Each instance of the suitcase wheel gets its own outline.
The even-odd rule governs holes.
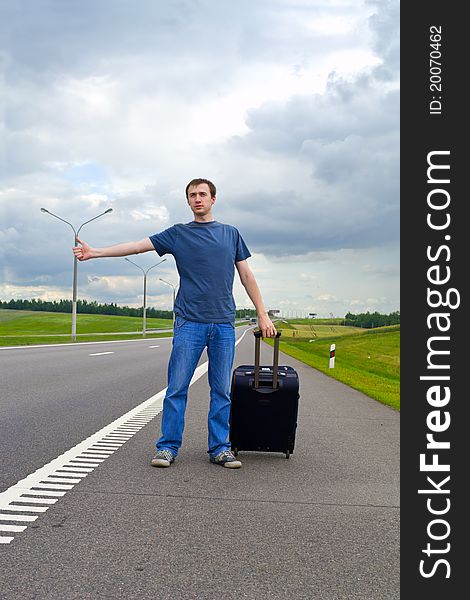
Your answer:
[[[232,451],[235,457],[239,456],[238,455],[238,450],[237,448],[233,448]]]
[[[288,450],[286,453],[286,459],[289,459],[290,457],[290,453]]]

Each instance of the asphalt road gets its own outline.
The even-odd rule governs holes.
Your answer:
[[[175,463],[168,469],[154,469],[148,464],[159,432],[161,396],[153,396],[166,387],[166,368],[172,339],[159,339],[38,348],[1,349],[0,450],[1,457],[0,502],[0,596],[1,600],[194,600],[278,600],[397,600],[399,596],[399,414],[342,384],[281,353],[280,364],[291,364],[300,374],[301,390],[296,447],[289,461],[281,454],[239,452],[244,468],[234,471],[210,464],[206,454],[208,394],[207,375],[203,374],[190,388],[184,445]],[[82,452],[81,442],[88,439],[103,457],[86,459],[77,480],[63,469],[56,486],[67,488],[50,496],[52,504],[26,490],[28,479],[75,446]],[[235,365],[253,363],[253,339],[249,331],[237,347]],[[16,509],[5,509],[8,494],[16,493],[21,479],[24,499],[10,502]],[[262,363],[269,364],[272,349],[262,343]],[[126,418],[103,430],[126,413]],[[239,337],[246,328],[236,328]]]

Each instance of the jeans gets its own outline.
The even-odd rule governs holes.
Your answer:
[[[175,457],[182,444],[185,414],[189,384],[202,354],[206,346],[208,357],[208,377],[210,389],[210,406],[208,416],[208,454],[213,457],[225,450],[230,449],[229,434],[230,400],[230,378],[235,352],[235,329],[232,323],[206,323],[190,321],[178,316],[175,320],[173,345],[168,367],[168,386],[163,404],[162,423],[162,434],[156,445],[157,449],[169,449]]]

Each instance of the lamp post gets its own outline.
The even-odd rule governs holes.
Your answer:
[[[76,342],[76,330],[77,308],[77,266],[78,260],[76,256],[74,256],[73,271],[73,286],[72,309],[72,341]],[[74,233],[74,246],[78,243],[77,241],[78,235],[83,226],[92,221],[108,213],[112,212],[113,208],[109,208],[105,211],[81,224],[77,231],[72,224],[64,219],[53,213],[45,208],[40,208],[41,211],[50,215],[69,225],[72,229]]]
[[[161,278],[159,278],[159,280],[173,288],[173,306],[172,310],[173,314],[173,323],[174,325],[175,318],[175,314],[174,310],[176,293],[176,286],[175,286],[172,284]]]
[[[143,279],[143,329],[142,334],[144,338],[146,334],[146,297],[147,277],[147,273],[153,268],[166,261],[166,257],[157,263],[153,265],[146,270],[145,270],[139,265],[126,257],[125,260],[129,262],[137,267],[142,271],[144,276]]]

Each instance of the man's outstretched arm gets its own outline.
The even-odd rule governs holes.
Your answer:
[[[107,247],[97,248],[92,247],[84,241],[79,238],[77,238],[78,245],[73,248],[73,252],[77,259],[81,261],[87,260],[92,258],[113,257],[119,257],[142,253],[147,251],[156,250],[148,237],[138,241],[128,242],[121,243]]]
[[[274,337],[277,333],[274,325],[269,317],[263,302],[260,291],[253,273],[250,268],[246,260],[243,260],[235,263],[241,282],[254,305],[256,309],[258,317],[258,325],[262,333],[262,337]]]

